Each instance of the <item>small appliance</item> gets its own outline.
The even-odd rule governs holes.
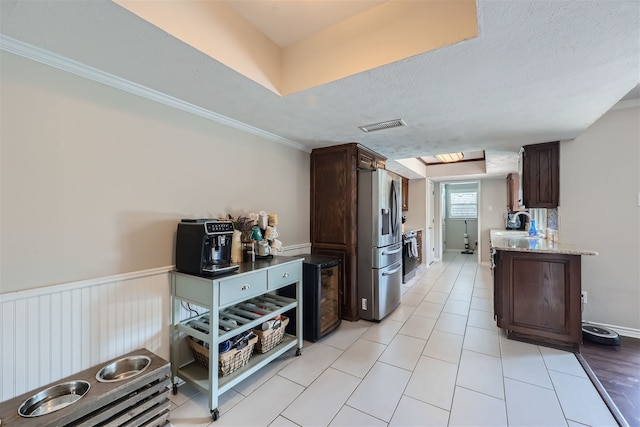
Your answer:
[[[470,250],[468,235],[467,220],[466,217],[464,221],[465,223],[465,230],[463,238],[464,242],[464,247],[465,249],[460,253],[463,254],[473,254],[475,250],[471,249]]]
[[[232,272],[239,268],[239,264],[231,262],[231,249],[234,227],[231,221],[212,219],[183,219],[178,225],[176,243],[176,270],[189,274],[204,276],[222,274]]]
[[[620,345],[620,341],[619,334],[612,330],[599,325],[591,324],[587,322],[583,322],[582,327],[583,339],[591,341],[602,344],[616,346]]]
[[[523,215],[519,215],[519,211],[507,212],[507,219],[505,228],[508,230],[525,230],[526,223],[526,219]]]

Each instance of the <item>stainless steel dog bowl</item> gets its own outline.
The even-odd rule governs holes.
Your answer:
[[[22,403],[18,410],[18,414],[23,417],[36,417],[54,412],[72,404],[80,399],[89,391],[90,387],[89,382],[81,380],[75,380],[54,385],[34,395]]]
[[[115,382],[127,379],[135,376],[141,373],[150,365],[151,361],[149,357],[141,355],[122,358],[107,365],[100,369],[96,375],[96,379],[101,382]]]

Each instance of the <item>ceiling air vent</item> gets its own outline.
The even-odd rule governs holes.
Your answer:
[[[406,126],[406,123],[401,119],[396,119],[387,121],[358,127],[362,130],[362,131],[366,133],[380,130],[403,126]]]

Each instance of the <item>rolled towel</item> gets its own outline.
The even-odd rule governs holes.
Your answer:
[[[411,239],[411,246],[413,254],[413,256],[417,258],[418,256],[418,251],[417,240],[418,239],[415,238]]]
[[[407,248],[407,253],[409,257],[413,258],[417,257],[417,243],[416,239],[412,237],[405,240],[405,244]]]

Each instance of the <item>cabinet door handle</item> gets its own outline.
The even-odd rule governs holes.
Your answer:
[[[288,276],[291,275],[287,272],[286,272],[281,276],[284,278],[290,277]]]
[[[250,285],[249,284],[246,284],[242,285],[240,289],[241,291],[245,291],[250,289]]]

